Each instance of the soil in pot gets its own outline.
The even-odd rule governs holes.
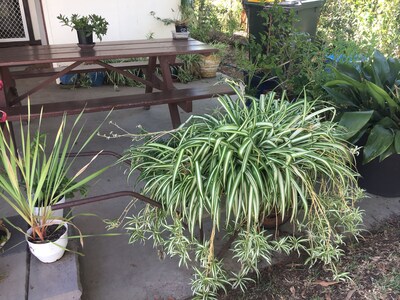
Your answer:
[[[66,232],[67,228],[64,226],[60,226],[60,224],[51,224],[46,227],[45,237],[46,235],[46,241],[42,241],[37,237],[34,239],[32,236],[28,237],[28,241],[36,244],[40,244],[50,242],[54,242],[61,238],[62,235]]]

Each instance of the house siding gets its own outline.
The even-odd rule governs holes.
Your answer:
[[[52,44],[73,43],[77,41],[76,32],[65,26],[62,26],[57,18],[59,14],[70,16],[71,14],[76,13],[81,15],[94,14],[100,15],[106,19],[109,23],[107,34],[103,37],[103,41],[125,40],[136,39],[146,39],[151,35],[155,38],[160,38],[171,37],[171,30],[173,30],[173,25],[167,26],[156,20],[150,15],[150,11],[155,11],[158,16],[165,17],[173,17],[174,13],[170,9],[177,11],[179,0],[145,0],[141,1],[137,0],[116,0],[112,1],[102,0],[72,0],[66,1],[42,0],[44,22],[46,27],[47,33],[48,43]],[[95,41],[98,42],[97,37]]]

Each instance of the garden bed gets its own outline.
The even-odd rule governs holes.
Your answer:
[[[321,265],[310,269],[302,263],[301,259],[285,264],[275,265],[262,271],[259,283],[251,285],[244,295],[239,291],[231,291],[221,299],[225,300],[232,299],[252,300],[289,299],[344,299],[348,300],[367,299],[389,299],[398,300],[400,296],[400,216],[394,216],[380,224],[374,232],[364,233],[362,239],[359,244],[349,244],[345,251],[346,255],[342,259],[339,267],[342,272],[349,272],[352,281],[342,282],[331,282]]]

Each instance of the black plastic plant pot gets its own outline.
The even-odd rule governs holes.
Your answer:
[[[175,25],[175,31],[178,32],[188,32],[188,28],[187,25]]]
[[[85,45],[93,45],[93,34],[92,32],[88,33],[87,31],[78,30],[80,31],[77,31],[78,40],[78,44]]]
[[[265,74],[256,74],[249,78],[250,75],[246,72],[244,73],[245,83],[249,85],[249,88],[248,86],[250,92],[254,97],[259,98],[261,94],[264,94],[268,92],[273,90],[278,87],[279,83],[277,80],[273,79],[268,79],[263,75]]]
[[[361,153],[356,159],[357,169],[361,176],[358,182],[360,187],[364,189],[369,193],[376,195],[387,197],[396,197],[400,196],[400,155],[396,154],[392,155],[380,162],[378,158],[364,165],[362,163]]]

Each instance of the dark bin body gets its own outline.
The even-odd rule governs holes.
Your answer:
[[[325,0],[305,0],[301,1],[285,1],[278,4],[288,10],[294,10],[298,20],[294,25],[299,31],[308,33],[314,37],[316,33],[317,25],[321,10]],[[263,23],[266,21],[258,14],[263,10],[268,10],[272,4],[267,3],[249,2],[244,0],[243,5],[245,9],[248,21],[249,33],[255,37],[256,41],[260,42],[260,35],[268,30]]]

